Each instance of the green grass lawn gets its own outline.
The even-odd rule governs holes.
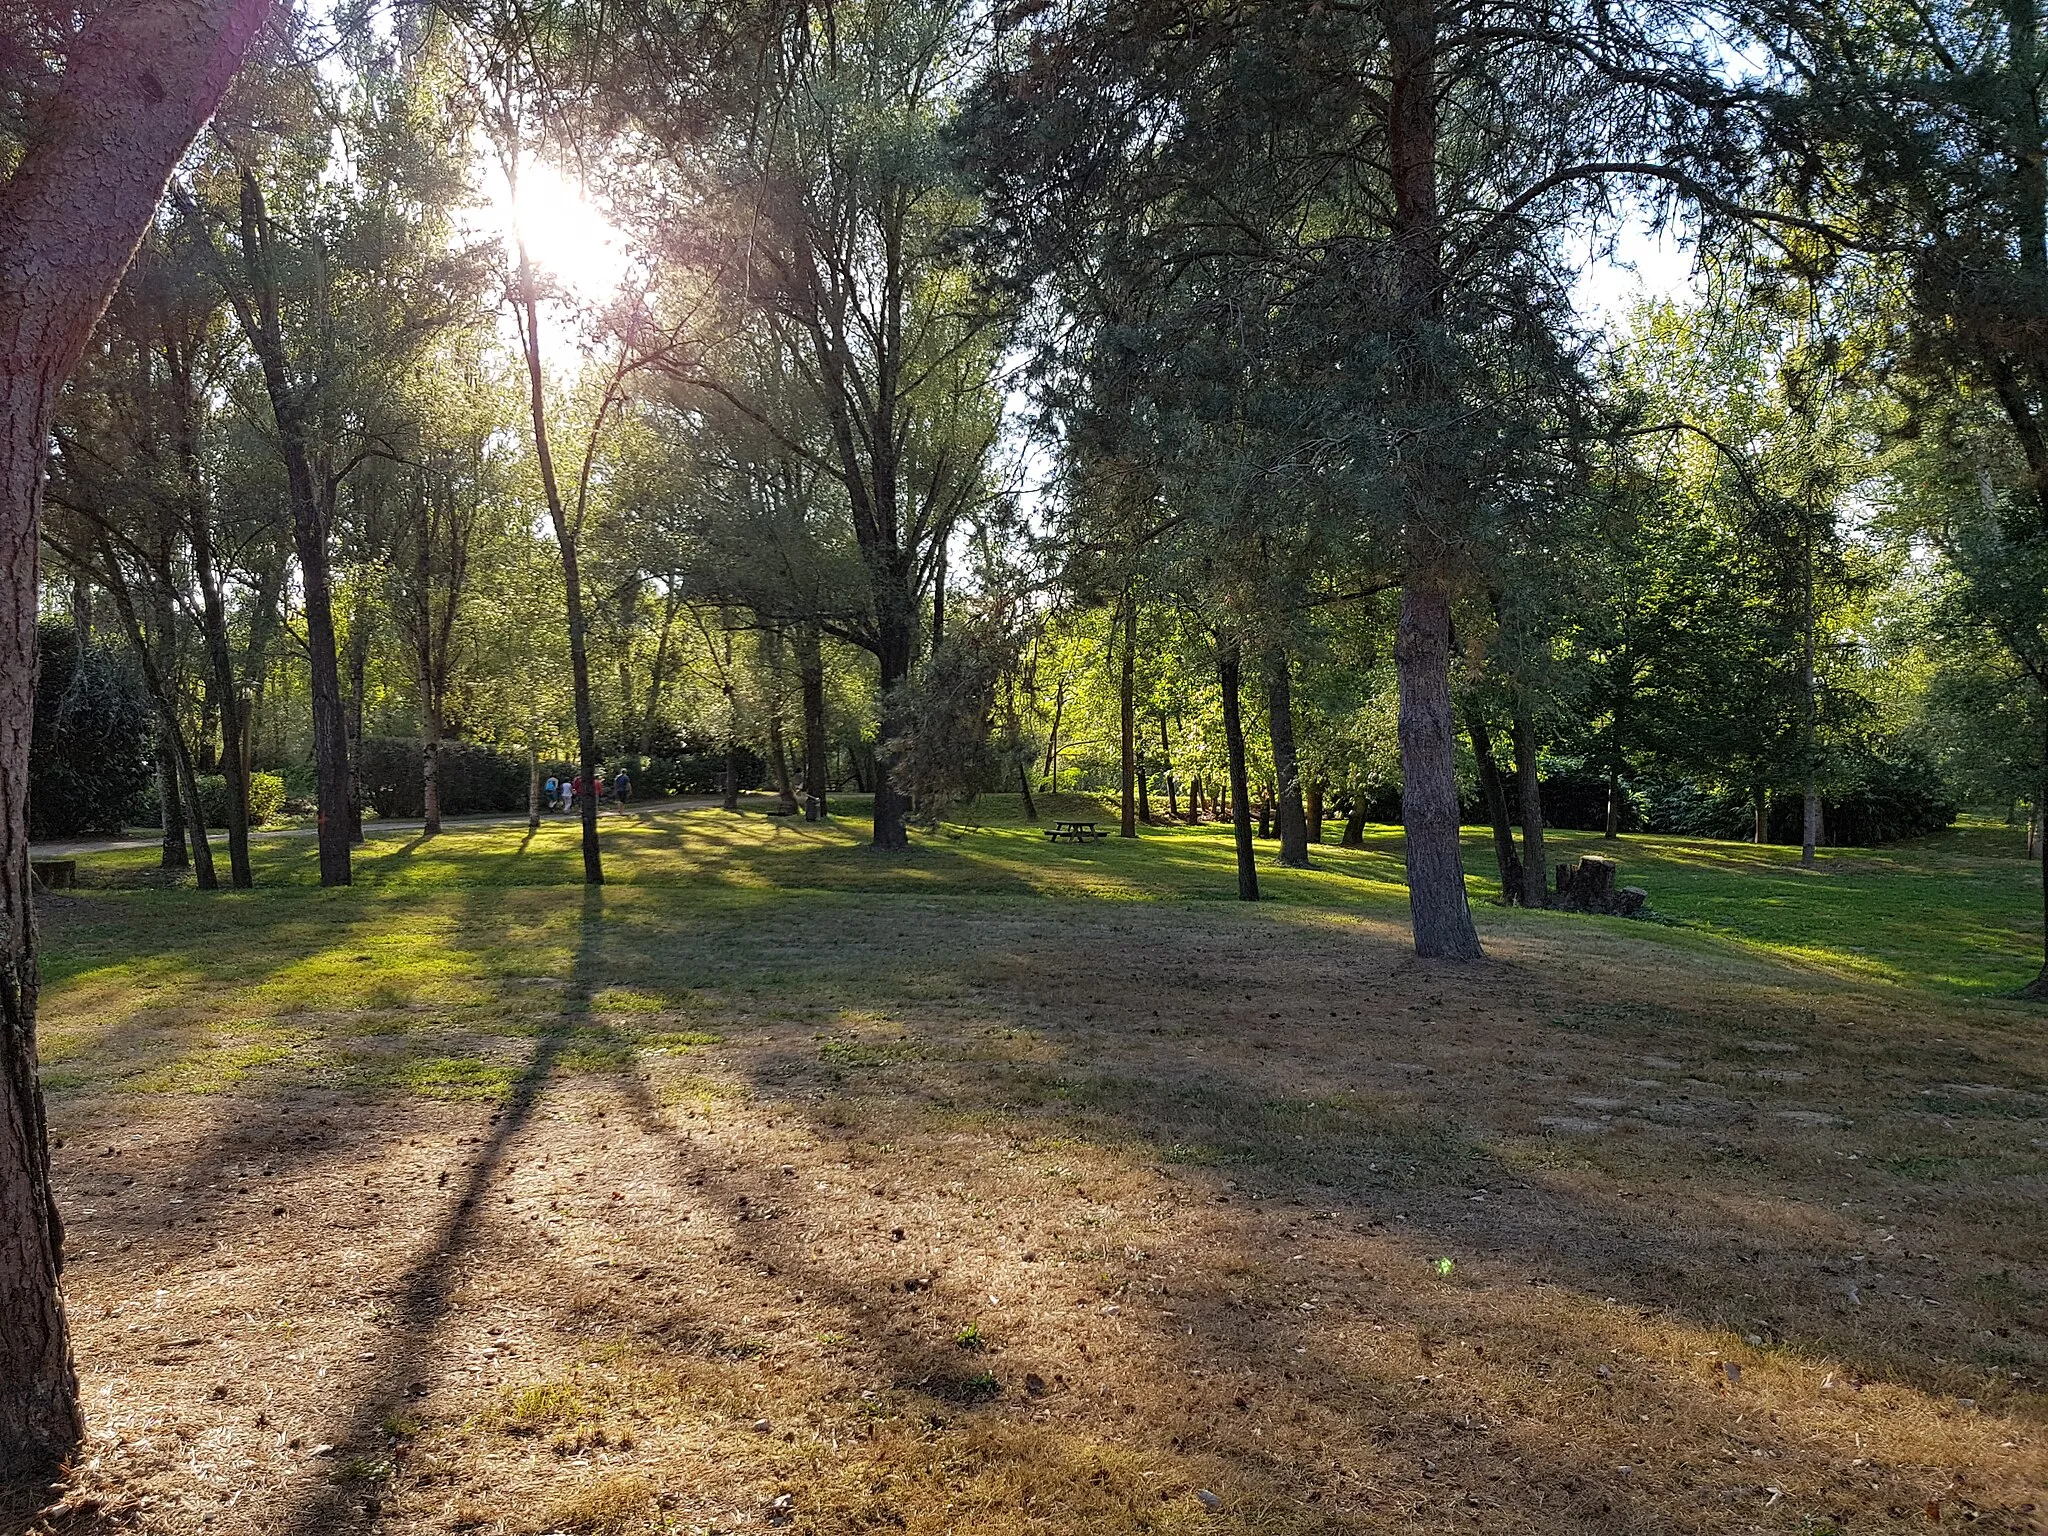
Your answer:
[[[1623,883],[1642,885],[1666,926],[1636,925],[1646,943],[1719,944],[1811,966],[1822,972],[1966,997],[2007,993],[2034,975],[2040,961],[2040,884],[2020,831],[1984,817],[1968,817],[1941,835],[1879,849],[1824,849],[1817,870],[1801,870],[1796,849],[1658,836],[1630,836],[1610,845],[1591,833],[1551,832],[1551,863],[1599,852],[1619,860]],[[907,856],[879,855],[865,845],[865,803],[847,796],[829,825],[701,809],[605,818],[606,877],[613,885],[666,887],[674,901],[730,909],[742,892],[770,902],[794,892],[882,892],[969,897],[1054,897],[1117,901],[1231,900],[1235,893],[1230,830],[1222,825],[1146,829],[1140,839],[1054,847],[1019,814],[1015,797],[997,796],[963,813],[963,820],[919,837]],[[357,886],[376,894],[362,910],[374,913],[403,891],[576,885],[581,873],[577,827],[554,817],[530,837],[522,827],[453,824],[441,836],[375,831],[355,859]],[[1364,850],[1340,850],[1333,825],[1309,872],[1278,869],[1262,842],[1262,891],[1267,900],[1402,920],[1405,903],[1399,828],[1369,827]],[[237,916],[274,886],[315,886],[318,866],[310,837],[258,838],[253,851],[259,894],[215,897]],[[1482,829],[1466,830],[1468,882],[1486,928],[1585,923],[1582,917],[1496,909],[1490,840]],[[134,888],[136,902],[164,899],[142,893],[159,880],[154,849],[88,854],[80,876],[87,886]],[[1042,806],[1041,815],[1092,815],[1113,826],[1112,814],[1088,796],[1063,796]],[[76,963],[60,943],[48,961],[59,979]]]

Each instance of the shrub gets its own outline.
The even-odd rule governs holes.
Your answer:
[[[724,747],[685,743],[689,749],[679,755],[629,760],[627,766],[637,796],[722,793],[726,760]],[[759,787],[766,777],[767,765],[763,756],[743,744],[736,751],[736,766],[739,789],[746,790]],[[563,770],[573,775],[574,768]]]
[[[439,749],[438,776],[441,812],[448,816],[494,812],[524,811],[528,802],[529,772],[526,757],[468,741],[443,740]],[[356,764],[365,804],[385,818],[418,818],[424,814],[424,742],[413,738],[365,737],[360,745]]]
[[[154,711],[126,654],[93,643],[80,648],[74,628],[64,621],[44,621],[39,628],[40,665],[31,730],[29,800],[31,837],[42,838],[68,836],[90,831],[118,831],[132,819],[148,815],[155,796],[145,793],[155,774]]]
[[[1925,835],[1952,824],[1959,810],[1931,759],[1919,751],[1887,755],[1864,743],[1839,753],[1822,793],[1823,841],[1830,846],[1871,846]],[[1683,780],[1649,780],[1637,787],[1646,805],[1649,830],[1680,835],[1746,840],[1754,836],[1754,809],[1750,797],[1741,791],[1711,788]],[[1803,793],[1779,789],[1768,795],[1766,834],[1773,844],[1798,844],[1803,837]]]
[[[258,771],[251,773],[249,787],[249,826],[258,827],[273,819],[283,810],[286,799],[285,779],[277,773]],[[222,829],[227,825],[229,800],[226,780],[223,775],[203,775],[196,778],[200,803],[206,826],[210,829]]]

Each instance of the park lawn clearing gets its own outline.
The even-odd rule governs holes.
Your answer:
[[[1488,961],[1435,967],[1406,954],[1397,847],[1386,834],[1306,875],[1272,871],[1269,904],[1208,899],[1229,892],[1228,838],[1205,827],[1068,850],[994,814],[890,861],[858,846],[858,830],[702,811],[607,823],[610,886],[574,886],[570,829],[483,829],[371,847],[352,891],[288,883],[241,894],[149,889],[142,857],[97,855],[45,910],[44,1052],[89,1442],[54,1529],[162,1532],[904,1532],[1851,1531],[1972,1518],[1981,1529],[2041,1530],[2048,1473],[2048,1083],[2041,1012],[1992,998],[1995,977],[2026,975],[2027,866],[1987,837],[1859,856],[1806,876],[1769,851],[1629,838],[1618,857],[1680,928],[1480,909]],[[1948,917],[1923,902],[1952,885],[1985,951],[1913,976]],[[259,880],[299,881],[311,848],[282,838],[260,845]],[[1881,885],[1923,880],[1917,922]]]

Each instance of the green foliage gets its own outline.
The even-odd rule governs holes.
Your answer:
[[[1014,646],[993,624],[971,621],[956,625],[913,681],[903,686],[886,711],[903,724],[901,734],[881,744],[901,787],[914,796],[918,815],[929,824],[937,823],[952,806],[1011,780],[1015,767],[991,746],[997,683],[1014,661]]]
[[[39,626],[40,669],[37,680],[29,759],[29,808],[31,837],[61,837],[96,831],[118,831],[143,810],[140,802],[153,774],[154,717],[136,670],[127,657],[94,643],[81,647],[71,624],[50,619]]]
[[[248,804],[248,822],[251,827],[258,827],[275,818],[283,809],[286,798],[286,780],[281,774],[258,771],[250,774]],[[209,829],[221,829],[227,825],[229,797],[227,782],[223,774],[196,776],[202,814]]]
[[[526,810],[530,785],[528,762],[524,757],[472,742],[443,740],[439,746],[438,776],[441,810],[445,816]],[[362,741],[356,764],[366,804],[383,817],[418,818],[424,814],[424,743],[413,739],[369,737]]]

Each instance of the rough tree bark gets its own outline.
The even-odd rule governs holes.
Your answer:
[[[766,636],[770,682],[770,706],[769,715],[771,762],[778,793],[778,813],[793,814],[799,809],[794,792],[785,741],[783,700],[784,696],[783,635],[781,630],[771,627]]]
[[[1120,714],[1120,836],[1127,838],[1136,838],[1136,780],[1135,683],[1136,602],[1134,594],[1126,590],[1122,606],[1123,639],[1119,690]]]
[[[189,855],[186,848],[182,796],[175,766],[171,758],[167,735],[158,731],[157,778],[162,824],[160,867],[165,870],[181,870],[189,866]]]
[[[1465,888],[1459,837],[1459,810],[1455,774],[1454,729],[1449,673],[1450,599],[1444,584],[1414,569],[1405,581],[1395,647],[1399,696],[1399,736],[1402,763],[1406,869],[1410,891],[1411,919],[1416,952],[1424,957],[1477,959],[1481,952]]]
[[[1442,469],[1421,452],[1406,489],[1411,508],[1396,647],[1407,873],[1416,952],[1424,957],[1478,958],[1481,951],[1464,885],[1455,772],[1455,734],[1449,680],[1450,586],[1447,571],[1450,556],[1435,530],[1448,522]],[[1439,97],[1435,69],[1439,48],[1436,0],[1383,0],[1382,19],[1388,43],[1388,154],[1393,207],[1391,224],[1402,304],[1411,327],[1399,363],[1406,406],[1421,420],[1441,419],[1448,392],[1432,361],[1432,334],[1441,317],[1445,282],[1437,182]]]
[[[1355,799],[1347,818],[1340,846],[1347,849],[1361,849],[1365,846],[1363,834],[1367,818],[1367,811],[1362,799]]]
[[[1477,705],[1468,701],[1464,709],[1465,722],[1475,757],[1477,778],[1487,804],[1504,906],[1517,904],[1522,898],[1522,876],[1512,828],[1513,822],[1491,736],[1483,714]]]
[[[1309,866],[1307,819],[1303,802],[1292,711],[1290,661],[1284,647],[1270,647],[1263,659],[1271,740],[1277,783],[1277,827],[1280,845],[1279,861],[1284,867],[1305,868]]]
[[[1530,908],[1547,906],[1548,872],[1544,842],[1544,825],[1536,738],[1532,720],[1525,702],[1518,699],[1513,724],[1513,742],[1522,831],[1522,904]]]
[[[1218,671],[1226,739],[1231,795],[1231,803],[1240,901],[1260,900],[1248,791],[1245,746],[1240,710],[1239,691],[1241,666],[1239,647],[1235,641],[1218,641]]]
[[[824,820],[828,815],[824,680],[821,639],[817,625],[804,626],[799,636],[799,666],[803,703],[805,815],[808,821]]]
[[[132,0],[91,11],[20,163],[0,191],[0,1482],[25,1481],[61,1461],[80,1440],[82,1425],[59,1286],[63,1228],[53,1199],[35,1040],[38,972],[27,822],[28,756],[37,660],[38,534],[45,459],[54,404],[145,229],[174,165],[217,104],[268,7],[263,0]]]
[[[2048,999],[2048,717],[2044,717],[2044,773],[2041,787],[2037,792],[2036,815],[2045,829],[2040,839],[2039,857],[2043,886],[2043,963],[2040,971],[2034,979],[2021,989],[2018,995],[2023,998],[2036,1001]]]

